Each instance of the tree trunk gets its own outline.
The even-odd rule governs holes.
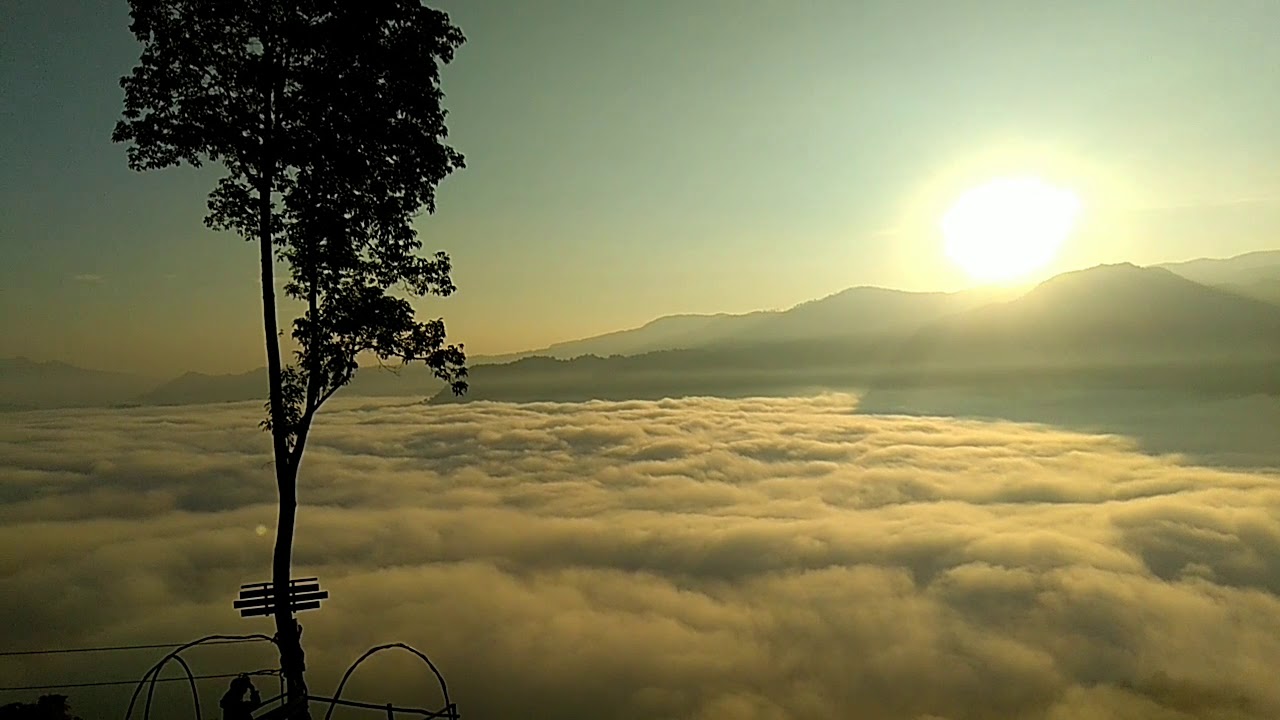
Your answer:
[[[297,501],[296,492],[297,466],[291,462],[288,444],[288,428],[283,422],[282,362],[279,344],[274,285],[274,257],[271,230],[271,177],[266,175],[259,186],[259,246],[264,329],[269,383],[269,407],[274,461],[279,501],[277,532],[273,555],[272,580],[274,588],[275,624],[282,674],[286,683],[288,699],[292,702],[304,702],[307,690],[304,679],[305,662],[300,639],[300,630],[289,607],[289,582],[291,578],[292,545],[296,520]],[[311,717],[305,709],[295,717]]]
[[[301,628],[295,621],[289,608],[288,591],[291,569],[292,542],[295,528],[297,504],[296,497],[296,470],[288,468],[283,478],[278,475],[279,509],[276,540],[273,555],[272,581],[275,589],[275,620],[282,673],[286,683],[287,694],[290,701],[297,701],[308,694],[304,679],[305,663],[300,638]],[[310,717],[305,711],[295,717]]]
[[[291,713],[291,718],[311,720],[306,703],[307,689],[304,679],[305,663],[300,637],[301,628],[294,619],[289,603],[293,538],[296,524],[298,463],[292,461],[289,443],[291,429],[285,422],[282,369],[274,286],[273,197],[278,159],[275,154],[276,102],[279,82],[275,42],[272,32],[271,3],[264,4],[262,40],[264,71],[261,76],[264,106],[258,185],[259,220],[258,235],[264,330],[269,388],[268,408],[279,503],[277,532],[273,554],[272,581],[274,588],[274,614],[281,672],[286,684],[287,699],[291,703],[300,703],[300,709]]]

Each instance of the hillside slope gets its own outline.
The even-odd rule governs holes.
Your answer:
[[[1163,269],[1114,264],[1056,276],[1016,299],[947,313],[919,327],[919,308],[898,315],[900,326],[881,325],[878,332],[722,344],[709,347],[612,358],[586,357],[568,361],[533,357],[509,364],[473,368],[471,390],[463,399],[440,393],[432,402],[454,402],[483,399],[516,401],[650,398],[697,394],[723,395],[786,394],[802,391],[983,382],[993,387],[1031,383],[1106,387],[1151,386],[1238,392],[1280,393],[1280,307],[1195,283]],[[859,315],[824,317],[824,323],[856,325]]]

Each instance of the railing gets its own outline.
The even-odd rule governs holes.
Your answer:
[[[457,705],[450,700],[445,679],[433,662],[421,651],[401,642],[372,647],[359,657],[344,674],[332,698],[307,694],[304,700],[329,704],[324,720],[330,720],[337,706],[385,712],[388,720],[394,720],[396,713],[431,720],[460,720]],[[440,710],[433,710],[342,699],[342,692],[354,672],[365,660],[378,653],[394,649],[401,649],[417,657],[428,667],[438,682],[444,705]],[[274,644],[276,639],[255,633],[255,635],[212,635],[178,646],[150,668],[136,686],[124,716],[126,720],[131,720],[143,690],[147,688],[142,714],[144,720],[149,720],[155,687],[162,669],[171,662],[176,663],[184,670],[190,686],[195,720],[201,720],[201,707],[195,676],[181,655],[183,651],[206,643],[260,641]],[[254,720],[283,720],[294,714],[298,700],[288,703],[282,686],[282,693],[258,704]],[[246,675],[281,675],[277,670],[260,670]]]
[[[448,720],[458,720],[459,716],[456,704],[450,703],[440,710],[432,711],[419,708],[398,707],[391,704],[379,705],[372,703],[317,696],[308,696],[308,700],[319,702],[329,703],[331,709],[336,705],[373,710],[380,710],[386,713],[388,720],[393,720],[396,713],[425,718]]]

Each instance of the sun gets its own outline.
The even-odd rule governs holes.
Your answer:
[[[960,195],[942,218],[940,224],[948,257],[975,280],[996,283],[1018,280],[1049,264],[1071,232],[1081,208],[1081,201],[1073,191],[1055,186],[1035,176],[1016,176],[993,179]]]

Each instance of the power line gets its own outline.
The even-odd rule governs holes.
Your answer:
[[[94,687],[124,685],[139,685],[139,680],[133,679],[131,680],[103,681],[80,683],[73,683],[46,685],[0,687],[0,692],[7,691],[23,691]],[[245,673],[233,673],[202,675],[192,676],[195,680],[233,678],[243,674],[254,676],[275,675],[279,671],[266,669]],[[167,678],[156,678],[154,682],[166,682],[189,681],[187,676]]]
[[[183,646],[187,643],[167,643],[165,644],[153,644],[80,648],[47,649],[18,651],[0,651],[0,657],[9,656],[23,656],[98,652],[174,648]],[[254,639],[227,639],[211,641],[205,644],[232,644],[258,641]]]

